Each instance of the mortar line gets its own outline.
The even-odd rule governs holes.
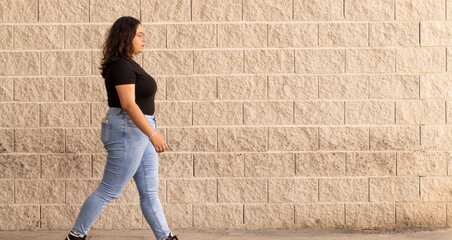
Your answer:
[[[243,203],[242,207],[243,209],[242,220],[242,224],[245,224],[245,205]]]
[[[39,19],[39,14],[40,16],[39,11],[39,0],[36,1],[37,7],[37,22],[41,21]]]
[[[295,209],[295,205],[294,203],[293,210],[293,224],[295,224],[295,213],[296,215]]]
[[[292,123],[295,124],[295,102],[294,100],[292,105],[294,106],[292,106],[293,108]]]
[[[141,12],[142,10],[142,0],[140,0],[139,3],[139,18],[141,22],[142,20],[142,16]]]
[[[217,24],[215,24],[216,36],[216,46],[218,49],[219,45],[219,36],[218,31],[219,25]]]
[[[192,210],[192,226],[194,226],[194,204],[191,204]]]
[[[445,17],[446,21],[448,17],[447,14],[447,0],[445,0]],[[446,206],[447,206],[447,205],[446,204]]]
[[[42,165],[42,155],[40,155],[40,177],[42,180],[42,168],[43,170]]]
[[[419,74],[418,79],[418,98],[421,98],[421,78]]]
[[[318,197],[317,201],[320,202],[320,179],[317,179],[318,183],[318,187],[317,185],[318,189]]]
[[[346,226],[347,225],[346,212],[346,206],[347,206],[344,202],[344,225]]]
[[[194,178],[195,174],[195,167],[194,154],[191,154],[192,166],[193,164],[192,168],[193,172],[192,175]]]
[[[345,154],[345,163],[344,164],[345,170],[344,173],[346,177],[348,173],[347,164],[348,158],[348,154]]]
[[[296,156],[296,155],[297,154],[293,153],[294,167],[294,173],[296,177],[297,173],[296,162],[297,161]]]
[[[368,202],[370,202],[370,176],[368,179]]]
[[[242,12],[241,16],[242,14],[241,19],[243,22],[244,18],[244,10],[243,1],[245,0],[242,0],[241,7]]]
[[[292,0],[292,20],[296,19],[294,17],[294,0]]]
[[[40,216],[39,221],[39,228],[42,228],[42,206],[40,203],[39,208],[40,215],[39,213]]]
[[[219,149],[219,139],[218,141],[219,137],[219,130],[217,127],[216,132],[216,150],[218,153]]]
[[[41,127],[41,104],[43,103],[39,103],[38,106],[38,126]]]
[[[396,19],[396,12],[397,0],[395,0],[393,1],[394,7],[394,12],[393,15],[395,21]]]
[[[219,203],[219,190],[218,192],[219,184],[219,180],[217,177],[216,181],[217,179],[216,184],[216,195],[217,197],[216,202]]]
[[[371,150],[370,147],[371,143],[370,145],[370,133],[371,127],[369,127],[368,130],[368,149]]]
[[[13,203],[16,203],[16,181],[13,180]]]
[[[269,203],[269,179],[267,179],[266,183],[267,187],[266,185],[267,189],[267,203]]]
[[[419,36],[419,46],[421,46],[421,22],[419,22],[419,34],[418,32]]]
[[[91,156],[91,177],[94,178],[94,157],[92,153]]]
[[[346,10],[345,12],[345,6],[346,8],[345,4],[345,0],[343,0],[343,18],[345,21],[345,16],[346,18],[345,14]]]
[[[267,74],[266,79],[266,97],[268,101],[269,99],[269,77]]]
[[[190,9],[191,21],[193,21],[193,11],[192,2],[194,1],[190,0]]]
[[[88,3],[88,22],[92,21],[91,20],[90,18],[91,16],[90,10],[91,0],[89,0]],[[140,8],[141,10],[141,7]]]
[[[317,76],[317,99],[320,99],[320,76]]]

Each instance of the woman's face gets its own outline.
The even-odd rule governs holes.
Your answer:
[[[137,28],[135,37],[133,40],[133,47],[134,51],[133,56],[135,56],[142,52],[144,49],[146,40],[144,34],[141,24],[139,24]]]

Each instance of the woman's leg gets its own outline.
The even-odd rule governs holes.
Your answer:
[[[158,193],[159,187],[158,164],[158,155],[153,145],[149,143],[145,150],[140,164],[134,177],[140,196],[140,202],[142,211],[145,218],[152,229],[157,240],[164,239],[170,232],[159,197]]]
[[[149,142],[146,136],[137,128],[132,126],[128,126],[124,116],[117,116],[108,118],[108,123],[103,123],[102,128],[102,141],[108,153],[107,160],[102,180],[98,188],[85,200],[75,224],[72,230],[81,235],[86,235],[92,226],[101,214],[105,208],[112,200],[120,197],[123,191],[132,178],[139,166],[144,152]]]

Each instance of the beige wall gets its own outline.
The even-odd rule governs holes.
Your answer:
[[[160,156],[161,198],[171,229],[249,229],[425,227],[452,226],[452,154],[452,21],[452,0],[109,0],[0,0],[0,230],[50,230],[71,228],[84,200],[99,184],[106,158],[99,136],[100,121],[106,110],[106,92],[98,68],[100,47],[107,29],[119,16],[130,15],[141,19],[148,38],[147,48],[137,61],[158,81],[157,110],[158,128],[171,147]],[[112,201],[92,229],[150,229],[141,213],[136,187],[132,181],[121,198]]]

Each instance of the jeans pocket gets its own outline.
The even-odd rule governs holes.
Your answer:
[[[108,119],[107,118],[103,118],[102,120],[101,129],[100,140],[101,138],[102,143],[106,144],[108,140],[109,130],[109,125],[110,123]]]

